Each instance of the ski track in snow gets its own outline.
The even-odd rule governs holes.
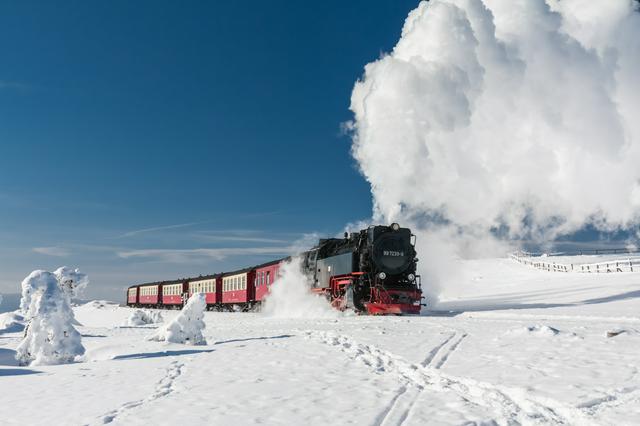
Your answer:
[[[428,390],[441,393],[452,392],[467,403],[488,409],[495,414],[494,422],[501,425],[538,424],[578,424],[586,425],[595,424],[584,412],[574,407],[568,406],[546,397],[535,397],[529,394],[526,389],[511,389],[477,381],[443,374],[435,367],[429,365],[413,364],[398,356],[371,345],[360,344],[349,337],[326,332],[307,331],[307,337],[337,348],[381,374],[386,373],[395,375],[404,386],[374,424],[382,426],[403,424],[410,416],[413,408],[421,393]],[[441,366],[467,335],[463,334],[453,342],[440,362]],[[445,346],[451,339],[447,339],[441,347]]]
[[[425,367],[431,364],[431,363],[443,347],[448,343],[456,336],[456,332],[453,332],[440,344],[434,347],[429,353],[425,359],[421,364],[421,365]]]
[[[164,376],[157,382],[154,393],[145,399],[128,402],[117,409],[109,412],[101,416],[97,422],[93,423],[99,425],[112,423],[117,417],[130,410],[141,406],[166,396],[176,390],[173,385],[175,381],[182,373],[184,363],[180,363],[177,361],[173,361],[169,365]]]
[[[416,402],[422,394],[422,390],[415,387],[403,387],[400,391],[394,398],[389,406],[381,414],[376,422],[376,426],[401,425],[407,420]],[[449,357],[457,348],[467,334],[456,331],[450,334],[443,342],[436,346],[430,351],[425,359],[419,364],[423,367],[434,365],[436,369],[441,368]]]

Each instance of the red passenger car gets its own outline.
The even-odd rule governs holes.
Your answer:
[[[235,304],[244,310],[248,310],[253,306],[254,296],[254,288],[253,284],[255,273],[255,269],[246,269],[222,275],[222,297],[221,302],[224,308],[231,310]]]
[[[162,284],[162,304],[171,307],[180,307],[186,302],[188,289],[186,281],[179,280]]]
[[[254,280],[253,284],[254,288],[254,300],[260,304],[268,293],[271,286],[278,276],[279,269],[284,260],[277,260],[257,266],[255,270]]]
[[[127,305],[130,306],[134,306],[138,304],[138,298],[137,300],[138,290],[138,286],[133,286],[128,288],[127,297]]]
[[[192,278],[188,280],[188,293],[189,297],[194,293],[200,292],[205,294],[207,308],[212,308],[221,302],[221,294],[222,284],[221,275],[209,275],[205,276],[200,276],[196,278]]]
[[[138,299],[138,305],[159,305],[160,301],[161,293],[162,289],[160,284],[154,283],[156,284],[148,284],[139,286],[138,291],[139,292]]]

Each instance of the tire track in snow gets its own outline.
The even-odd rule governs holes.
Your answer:
[[[127,411],[151,402],[168,395],[175,390],[173,386],[174,381],[181,375],[184,364],[177,361],[173,361],[169,365],[164,376],[156,384],[155,391],[148,397],[144,399],[128,402],[118,408],[107,413],[101,416],[96,424],[108,424],[112,422],[118,417]]]
[[[463,340],[467,337],[467,333],[462,333],[458,339],[454,341],[454,342],[437,362],[434,367],[436,369],[440,369],[447,361],[451,355],[458,347]]]
[[[431,350],[426,358],[421,364],[424,367],[430,365],[442,348],[448,343],[455,337],[457,333],[455,332],[454,332],[440,344],[436,346]]]
[[[410,390],[405,386],[393,400],[390,406],[378,417],[382,419],[376,422],[376,426],[401,425],[407,420],[417,401],[422,394],[423,389],[414,388]],[[435,364],[435,369],[438,369],[444,365],[451,353],[455,351],[461,342],[468,334],[462,333],[458,339],[454,339],[461,333],[456,331],[452,333],[439,344],[434,347],[420,364],[423,368]],[[440,355],[445,348],[445,354]]]
[[[489,410],[497,415],[494,421],[498,424],[512,425],[523,424],[593,424],[592,420],[579,410],[548,398],[533,397],[524,389],[511,389],[469,379],[446,375],[437,370],[418,364],[413,364],[400,357],[371,345],[360,344],[348,337],[325,332],[316,332],[308,331],[307,337],[337,348],[375,370],[379,374],[386,373],[395,375],[405,386],[417,388],[418,393],[428,390],[441,393],[452,392],[466,402]],[[401,404],[402,392],[395,400],[379,422],[381,426],[396,418],[393,408]],[[413,406],[412,404],[404,414],[398,416],[397,424],[402,424],[408,417]]]

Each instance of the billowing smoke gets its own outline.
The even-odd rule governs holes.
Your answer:
[[[356,83],[352,96],[353,154],[372,188],[375,221],[399,221],[423,230],[422,241],[428,244],[432,235],[455,246],[445,251],[459,255],[496,246],[492,236],[507,240],[530,238],[547,241],[590,224],[602,230],[630,229],[640,223],[640,73],[640,14],[633,0],[434,0],[422,3],[408,15],[399,41],[391,53],[367,65],[362,80]]]

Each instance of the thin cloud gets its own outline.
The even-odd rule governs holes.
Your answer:
[[[127,232],[116,237],[116,239],[123,238],[131,237],[140,234],[153,232],[174,229],[183,228],[187,227],[194,226],[206,223],[209,223],[209,221],[205,221],[203,222],[193,222],[163,226],[148,228],[141,229]]]
[[[289,255],[292,251],[292,247],[249,247],[245,248],[212,248],[190,249],[146,249],[121,251],[116,254],[123,259],[140,258],[150,258],[172,263],[186,263],[206,259],[223,260],[231,256],[252,255]]]
[[[215,235],[204,233],[199,233],[194,235],[194,237],[199,239],[211,242],[239,242],[262,243],[271,243],[276,244],[289,243],[289,241],[281,239],[273,238],[258,237],[219,235]]]
[[[36,247],[32,249],[32,251],[40,254],[57,257],[66,257],[70,255],[70,252],[66,249],[59,247],[52,246],[50,247]]]

